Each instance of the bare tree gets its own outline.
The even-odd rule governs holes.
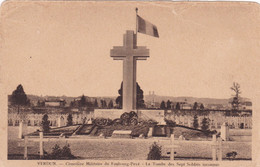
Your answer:
[[[240,101],[240,94],[242,93],[240,89],[240,85],[238,83],[234,82],[233,81],[233,85],[230,89],[235,92],[235,95],[231,95],[233,96],[232,103],[231,101],[232,108],[233,110],[237,110],[239,109]]]

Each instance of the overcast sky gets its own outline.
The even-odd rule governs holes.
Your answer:
[[[118,2],[111,3],[99,2],[67,1],[45,2],[14,2],[10,1],[3,4],[1,12],[2,32],[1,64],[2,76],[1,83],[5,88],[6,93],[11,94],[18,84],[22,84],[27,94],[46,95],[56,95],[79,96],[83,94],[90,96],[117,96],[122,78],[122,61],[114,61],[109,54],[113,46],[121,46],[125,30],[135,30],[135,7],[139,7],[139,15],[157,26],[160,38],[156,38],[142,34],[138,34],[138,46],[146,46],[150,49],[150,57],[145,61],[137,61],[137,81],[146,94],[154,90],[157,95],[229,98],[232,93],[230,89],[233,82],[237,82],[241,85],[242,95],[250,98],[254,95],[256,87],[260,84],[259,79],[260,28],[259,5],[252,3],[187,3],[159,3],[154,2],[138,3],[130,2],[126,3]]]

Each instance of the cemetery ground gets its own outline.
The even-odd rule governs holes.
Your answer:
[[[151,145],[155,142],[162,147],[162,159],[168,160],[170,155],[166,153],[171,151],[165,147],[171,143],[168,137],[135,138],[134,139],[126,138],[113,138],[109,137],[107,138],[96,136],[77,135],[76,137],[72,136],[68,138],[64,138],[52,137],[47,139],[49,140],[44,142],[44,149],[47,153],[51,153],[53,147],[57,144],[61,147],[69,143],[72,154],[78,159],[103,160],[146,160]],[[175,160],[212,160],[211,138],[191,138],[188,140],[183,140],[179,141],[177,133],[182,133],[178,127],[175,131],[176,143],[179,147],[175,149],[176,153]],[[229,160],[224,157],[229,152],[235,151],[238,153],[235,160],[251,160],[252,155],[251,146],[252,148],[251,139],[251,129],[230,129],[230,133],[232,141],[227,141],[223,142],[223,160]],[[8,127],[8,159],[23,159],[24,149],[24,139],[18,139],[18,135],[19,127]],[[37,137],[29,141],[28,154],[28,159],[39,159],[39,139]],[[27,133],[33,132],[40,127],[27,127]]]

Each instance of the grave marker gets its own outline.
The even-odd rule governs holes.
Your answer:
[[[43,131],[39,132],[40,140],[40,144],[39,142],[40,146],[40,151],[39,149],[40,154],[40,158],[43,158],[44,154],[43,143],[43,132],[41,132]]]
[[[170,145],[166,145],[166,148],[170,148],[170,160],[174,160],[174,149],[179,147],[179,146],[175,144],[174,135],[175,134],[171,134],[170,141]]]
[[[221,139],[223,139],[225,141],[229,140],[229,128],[227,123],[223,123],[221,127]]]
[[[147,137],[152,137],[153,129],[153,127],[150,127],[148,132]]]
[[[24,139],[24,159],[27,160],[28,160],[28,136],[25,136]]]
[[[123,38],[123,46],[114,46],[112,50],[111,48],[110,55],[115,60],[123,60],[123,111],[125,112],[129,112],[136,109],[136,66],[137,60],[146,60],[149,55],[149,49],[143,46],[136,46],[137,41],[136,40],[136,33],[135,35],[133,30],[127,30],[126,33]]]
[[[216,135],[213,135],[212,138],[212,146],[211,144],[212,152],[212,160],[215,161],[216,161],[218,157],[218,161],[222,161],[223,149],[224,148],[229,148],[228,146],[224,147],[223,146],[222,139],[220,138],[219,137],[217,141]]]
[[[58,127],[66,126],[65,125],[65,120],[63,116],[60,116],[58,119]]]
[[[223,139],[219,138],[218,143],[219,147],[218,145],[218,161],[222,161],[222,140]]]
[[[25,136],[24,139],[24,159],[28,159],[28,147],[33,147],[35,146],[33,142],[39,141],[39,146],[40,144],[39,150],[40,158],[43,158],[44,154],[44,148],[43,141],[49,141],[49,139],[44,139],[43,136],[43,132],[40,132],[39,135],[39,140],[34,138],[30,139],[29,140],[29,136]]]
[[[131,133],[133,132],[130,130],[114,130],[112,134],[112,138],[132,138]]]
[[[19,124],[19,129],[18,138],[21,139],[23,138],[25,131],[24,133],[25,129],[25,126],[26,128],[24,121],[20,121]]]
[[[212,160],[215,161],[216,161],[217,155],[217,148],[218,144],[216,139],[216,135],[214,134],[212,137],[212,146],[211,144],[212,150]]]

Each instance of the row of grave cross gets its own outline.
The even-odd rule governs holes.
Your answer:
[[[218,159],[218,161],[222,161],[222,151],[223,153],[222,149],[227,147],[223,147],[222,140],[221,138],[218,138],[218,141],[216,135],[213,135],[212,138],[211,148],[212,150],[212,160],[215,161]],[[175,142],[174,138],[174,134],[172,134],[170,138],[170,144],[165,146],[168,149],[170,149],[170,160],[174,160],[174,158],[176,151],[175,153],[175,148],[177,148],[180,146],[176,143],[178,142]]]
[[[224,148],[222,144],[222,139],[220,138],[219,137],[217,141],[217,138],[215,134],[214,136],[213,134],[211,147],[212,151],[212,160],[215,161],[216,161],[218,157],[219,162],[220,161],[222,161],[222,149]],[[170,138],[170,144],[165,146],[167,147],[166,148],[170,149],[170,160],[174,160],[175,153],[174,149],[179,147],[177,143],[176,143],[174,138],[174,134],[172,134]],[[44,154],[44,148],[43,150],[44,144],[43,146],[44,141],[48,141],[51,140],[43,137],[43,132],[39,132],[39,144],[40,148],[39,152],[40,158],[43,158]],[[25,136],[24,139],[24,159],[28,159],[28,151],[29,141],[28,136]],[[35,141],[35,139],[31,140],[34,141]],[[30,144],[33,144],[31,141]]]

